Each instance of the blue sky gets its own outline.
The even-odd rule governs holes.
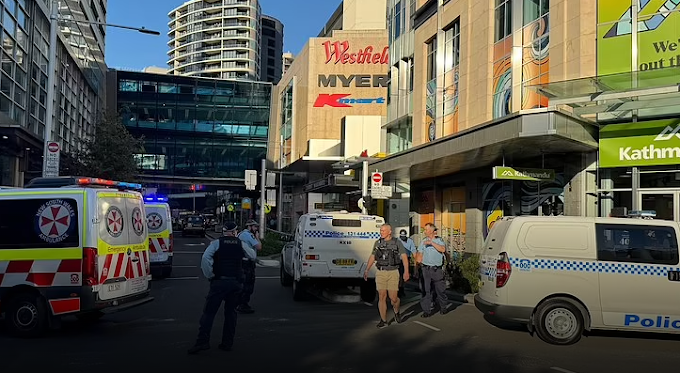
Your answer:
[[[140,70],[148,66],[157,66],[166,67],[168,49],[167,44],[168,20],[167,13],[184,2],[184,0],[113,0],[108,2],[107,23],[151,29],[161,32],[161,36],[146,35],[134,31],[110,27],[106,28],[106,63],[111,68]],[[275,17],[284,23],[284,50],[297,54],[310,37],[315,37],[342,0],[259,0],[263,13]]]

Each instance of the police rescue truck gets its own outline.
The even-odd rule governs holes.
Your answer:
[[[63,315],[74,315],[80,319],[93,320],[106,314],[151,302],[149,283],[150,275],[148,241],[144,204],[140,193],[141,185],[84,177],[35,178],[24,188],[0,189],[0,313],[4,314],[9,331],[18,336],[38,336]]]
[[[525,324],[543,340],[552,344],[564,345],[576,343],[585,330],[599,329],[675,333],[680,332],[680,271],[678,245],[680,226],[678,222],[652,219],[654,211],[636,211],[621,217],[596,218],[592,217],[547,217],[527,216],[505,217],[495,223],[484,243],[480,264],[481,288],[475,299],[476,307],[489,317]]]
[[[148,230],[149,240],[150,262],[152,274],[163,278],[171,276],[173,257],[173,232],[171,215],[171,211],[166,197],[158,196],[145,196],[146,221]]]
[[[300,217],[294,236],[294,245],[285,245],[281,260],[281,282],[285,285],[292,285],[293,300],[301,300],[305,298],[307,288],[311,286],[360,286],[362,300],[370,302],[374,300],[376,291],[375,278],[375,267],[370,270],[368,282],[364,280],[363,276],[375,242],[380,238],[380,226],[385,223],[382,217],[344,211],[338,212],[316,213],[305,214]]]

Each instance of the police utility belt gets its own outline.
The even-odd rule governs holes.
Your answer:
[[[397,270],[401,267],[397,266],[382,266],[376,265],[376,268],[379,270],[384,271]]]

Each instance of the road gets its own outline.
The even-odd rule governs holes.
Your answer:
[[[280,286],[277,268],[258,268],[256,290],[252,304],[256,314],[239,316],[235,348],[231,353],[217,350],[221,327],[221,314],[216,321],[211,350],[191,357],[185,353],[195,339],[207,285],[198,267],[207,239],[176,238],[175,267],[171,278],[153,281],[154,302],[138,308],[107,316],[94,325],[86,325],[66,318],[61,328],[40,339],[30,340],[12,339],[0,328],[0,359],[4,371],[34,370],[79,371],[95,368],[98,372],[143,371],[175,372],[206,371],[224,364],[224,369],[241,368],[261,371],[302,372],[366,372],[377,373],[421,369],[439,371],[462,370],[472,372],[534,373],[640,372],[650,369],[650,362],[669,367],[680,365],[679,336],[601,333],[586,337],[575,346],[561,347],[546,344],[522,330],[496,327],[486,321],[472,304],[459,304],[447,315],[421,319],[416,294],[407,294],[407,321],[379,330],[375,327],[378,317],[376,308],[363,303],[335,304],[314,298],[304,302],[293,302],[290,289]]]

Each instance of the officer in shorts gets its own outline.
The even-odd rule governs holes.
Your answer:
[[[369,271],[374,264],[376,265],[376,285],[379,297],[378,303],[378,307],[381,320],[377,325],[378,329],[388,326],[387,320],[387,297],[389,295],[395,316],[394,318],[397,323],[402,323],[402,318],[399,312],[400,306],[400,300],[398,295],[400,280],[400,265],[404,266],[403,280],[408,282],[409,276],[407,251],[402,243],[399,239],[392,237],[392,227],[388,224],[383,224],[380,229],[381,238],[375,242],[372,254],[369,258],[366,270],[364,274],[364,279],[367,280]]]

